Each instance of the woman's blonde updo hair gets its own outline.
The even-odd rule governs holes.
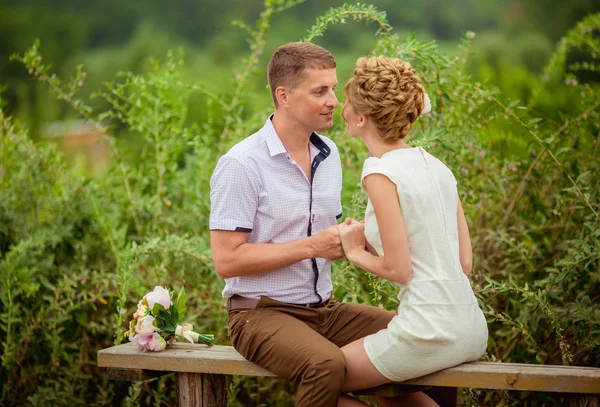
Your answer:
[[[423,112],[425,92],[420,80],[408,62],[382,56],[376,57],[362,57],[357,60],[356,67],[350,80],[344,85],[344,97],[357,114],[368,116],[374,124],[385,142],[392,143],[406,137],[411,129],[412,125]]]

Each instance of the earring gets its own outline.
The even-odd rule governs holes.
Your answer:
[[[357,126],[360,127],[360,123],[357,123]]]

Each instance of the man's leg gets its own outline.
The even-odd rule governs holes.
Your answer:
[[[332,407],[336,406],[345,373],[345,360],[339,347],[329,341],[314,330],[320,317],[317,310],[299,307],[291,309],[280,307],[274,310],[267,307],[248,310],[230,312],[229,319],[230,337],[233,345],[246,359],[263,367],[277,375],[299,383],[296,398],[296,406],[303,407]]]
[[[325,319],[318,330],[328,339],[340,347],[344,346],[356,340],[385,329],[396,313],[372,306],[362,304],[348,303],[342,303],[333,301],[325,307],[327,307],[327,314]]]

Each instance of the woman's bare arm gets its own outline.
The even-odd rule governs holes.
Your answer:
[[[460,200],[459,199],[457,214],[457,218],[459,242],[459,256],[462,269],[465,275],[469,276],[472,270],[472,265],[473,259],[472,248],[468,226],[466,219]]]
[[[364,224],[356,224],[341,228],[340,233],[346,256],[351,262],[364,270],[389,280],[402,284],[409,282],[412,277],[412,270],[407,236],[402,212],[395,184],[386,176],[379,174],[373,174],[366,176],[363,182],[373,206],[375,213],[384,251],[384,257],[378,257],[365,250]]]

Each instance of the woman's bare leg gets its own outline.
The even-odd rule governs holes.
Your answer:
[[[374,387],[390,382],[390,380],[381,374],[370,361],[364,349],[364,338],[361,338],[341,348],[346,361],[346,373],[345,380],[342,386],[342,393]]]
[[[346,361],[346,374],[344,382],[342,386],[342,393],[346,393],[358,390],[374,387],[392,382],[380,373],[371,362],[364,349],[364,338],[361,338],[341,348]],[[382,407],[389,406],[399,406],[440,407],[432,399],[422,392],[410,393],[397,398],[391,398],[377,397],[372,400]],[[348,407],[360,406],[360,404],[347,404]],[[352,399],[360,403],[360,401]],[[343,404],[340,406],[347,406]]]
[[[368,405],[359,400],[349,396],[343,395],[339,397],[337,407],[364,407]]]
[[[380,407],[411,407],[415,406],[422,407],[440,407],[437,403],[423,392],[413,392],[395,398],[381,397],[371,397],[370,400]]]

